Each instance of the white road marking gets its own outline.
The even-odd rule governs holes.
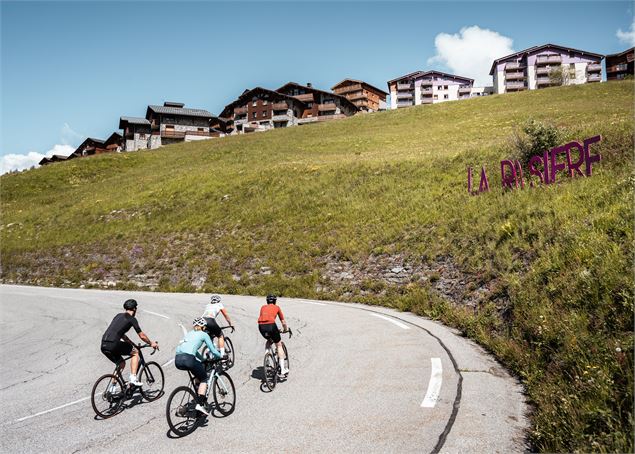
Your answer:
[[[142,309],[143,312],[158,316],[167,319],[169,319],[169,317],[165,315],[150,311]]]
[[[172,363],[173,361],[174,363],[174,358],[170,360],[161,366],[161,367],[165,367]]]
[[[398,326],[403,329],[410,329],[410,327],[405,324],[398,321],[390,317],[385,316],[375,313],[370,312],[370,315],[383,319],[392,323]]]
[[[316,305],[320,306],[324,306],[327,304],[312,301],[297,299],[294,301],[300,303]]]
[[[14,421],[16,422],[20,422],[39,416],[58,410],[87,400],[91,398],[90,396],[89,396],[57,407],[47,410],[31,415],[20,418]]]
[[[426,395],[420,407],[430,408],[434,408],[439,398],[442,384],[442,364],[440,358],[431,358],[431,376]]]
[[[184,337],[187,333],[187,331],[186,328],[182,325],[184,324],[179,323],[178,325],[181,327],[183,334]]]

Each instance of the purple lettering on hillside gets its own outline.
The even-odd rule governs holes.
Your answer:
[[[603,139],[600,134],[583,140],[583,144],[575,141],[543,151],[542,156],[536,155],[531,157],[528,164],[529,170],[528,174],[529,186],[533,188],[534,184],[532,177],[538,177],[540,184],[554,184],[558,173],[567,173],[571,179],[575,176],[592,176],[592,164],[601,161],[601,154],[591,154],[591,145],[599,142]],[[503,160],[500,162],[502,187],[509,189],[524,188],[525,184],[523,168],[519,160]],[[478,192],[473,191],[472,167],[468,167],[468,181],[467,188],[469,194],[476,194],[489,190],[489,183],[484,165],[482,167]],[[585,167],[584,173],[581,168],[584,163]],[[577,152],[577,158],[572,157]]]

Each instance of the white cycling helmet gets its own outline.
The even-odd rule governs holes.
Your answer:
[[[196,317],[193,322],[193,326],[196,326],[205,327],[207,324],[206,320],[202,317]]]
[[[221,299],[220,295],[216,294],[213,294],[210,299],[210,303],[213,304],[217,304],[221,302]]]

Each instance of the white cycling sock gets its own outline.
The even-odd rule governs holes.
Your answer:
[[[220,348],[220,351],[221,357],[225,355],[225,348],[223,347],[224,348]]]
[[[136,374],[132,374],[132,372],[129,377],[129,381],[134,382],[136,381]]]

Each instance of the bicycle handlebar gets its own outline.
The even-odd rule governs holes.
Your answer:
[[[147,348],[152,348],[152,346],[148,344],[135,344],[136,348],[140,349]],[[158,349],[159,348],[153,348],[153,352],[149,354],[152,355],[154,355]]]
[[[289,327],[286,331],[282,331],[281,334],[285,334],[287,333],[289,334],[289,338],[291,338],[293,334],[291,329]]]

